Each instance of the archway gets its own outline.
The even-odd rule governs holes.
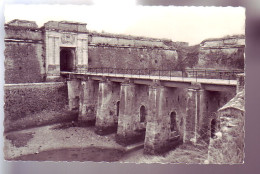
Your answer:
[[[211,124],[211,138],[214,138],[215,137],[216,129],[216,120],[214,119],[212,119]]]
[[[174,112],[171,112],[170,117],[170,125],[171,131],[175,131],[176,129],[176,112],[172,111]]]
[[[74,59],[73,50],[68,48],[62,48],[60,52],[60,71],[69,71],[69,72],[73,71],[74,67]]]
[[[142,105],[140,108],[140,122],[145,122],[146,118],[146,110],[144,106]]]

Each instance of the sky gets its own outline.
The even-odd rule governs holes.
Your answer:
[[[165,6],[145,6],[137,5],[134,0],[110,0],[109,2],[104,0],[95,0],[92,5],[45,5],[6,4],[5,9],[5,23],[15,19],[30,20],[35,21],[40,28],[46,22],[51,20],[58,21],[63,20],[81,22],[87,23],[87,29],[91,31],[104,32],[119,34],[124,34],[137,36],[141,36],[170,39],[174,41],[180,41],[187,42],[191,45],[198,44],[205,39],[210,38],[217,38],[229,35],[240,34],[245,34],[245,9],[242,7],[187,7]]]

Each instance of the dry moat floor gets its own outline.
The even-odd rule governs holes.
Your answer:
[[[72,123],[62,123],[64,124],[59,124],[34,128],[20,131],[10,132],[4,135],[5,137],[5,143],[4,151],[6,160],[44,161],[103,161],[112,162],[116,161],[121,162],[144,163],[204,163],[207,157],[207,146],[203,145],[198,145],[196,146],[188,144],[184,144],[165,154],[160,156],[144,155],[141,143],[128,147],[123,147],[115,142],[115,134],[112,134],[104,136],[100,136],[94,133],[94,127],[79,127]]]

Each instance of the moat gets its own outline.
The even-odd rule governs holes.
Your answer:
[[[145,155],[143,153],[143,143],[141,142],[127,149],[124,147],[115,144],[114,138],[115,134],[111,134],[104,137],[92,134],[94,130],[92,127],[85,128],[79,127],[70,127],[71,123],[66,123],[64,124],[58,124],[29,129],[21,131],[13,132],[6,134],[5,148],[9,148],[10,153],[6,153],[5,156],[8,160],[39,161],[91,161],[100,162],[104,161],[109,162],[122,162],[145,163],[157,162],[168,163],[204,163],[207,157],[207,145],[198,144],[198,146],[188,145],[180,145],[175,149],[159,156]],[[53,137],[58,135],[63,138],[54,139]],[[85,138],[81,139],[80,137],[84,132]],[[39,140],[41,136],[45,136],[43,140]],[[89,143],[81,143],[84,141]],[[79,135],[75,134],[76,131]],[[56,129],[62,127],[62,129]],[[71,147],[68,147],[70,143]]]

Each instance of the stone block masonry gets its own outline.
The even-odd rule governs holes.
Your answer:
[[[81,82],[80,92],[79,103],[79,114],[78,121],[83,123],[84,122],[92,124],[95,124],[97,108],[98,90],[98,82],[89,78],[87,79],[83,79]]]
[[[77,79],[72,79],[68,81],[67,80],[68,92],[69,106],[69,110],[75,110],[79,109],[79,103],[80,89],[81,85],[80,83],[81,81]]]
[[[218,115],[220,122],[220,127],[219,131],[215,133],[215,136],[210,139],[209,149],[208,156],[208,162],[216,164],[216,163],[221,164],[234,164],[243,163],[244,157],[244,140],[245,132],[244,128],[245,120],[245,91],[243,90],[238,92],[236,96],[228,102],[228,103],[218,110]]]
[[[44,26],[39,28],[34,21],[14,20],[5,25],[5,29],[6,33],[5,40],[6,49],[5,54],[5,67],[6,71],[5,76],[6,83],[23,83],[34,82],[57,81],[63,81],[60,74],[61,70],[72,71],[81,71],[90,68],[104,67],[113,68],[131,69],[135,66],[135,69],[152,69],[183,70],[188,67],[191,68],[206,68],[243,69],[244,57],[244,36],[209,40],[203,41],[200,45],[199,51],[195,51],[196,59],[189,55],[189,50],[187,44],[181,44],[165,39],[158,39],[119,35],[114,34],[94,33],[87,31],[86,24],[77,22],[55,21],[50,21],[44,24]],[[185,56],[181,54],[185,51]],[[64,69],[63,64],[67,64]],[[67,53],[71,54],[68,57]]]
[[[167,98],[167,92],[169,89],[165,88],[167,87],[161,86],[156,80],[153,85],[149,87],[149,104],[147,121],[146,130],[144,150],[144,153],[149,154],[160,154],[168,151],[173,148],[175,148],[180,142],[179,140],[180,138],[176,130],[171,130],[171,121],[173,122],[170,117],[168,113],[169,107],[168,109]]]
[[[202,136],[199,134],[201,126],[199,125],[202,125],[205,118],[207,118],[205,99],[205,90],[198,88],[189,88],[187,92],[187,106],[186,104],[187,111],[186,109],[187,114],[185,120],[185,131],[184,142],[190,142],[197,143],[198,139]]]
[[[212,120],[216,121],[216,113],[219,108],[226,104],[228,100],[235,96],[235,91],[229,90],[231,91],[208,91],[204,89],[201,85],[197,84],[193,84],[190,88],[187,89],[187,99],[186,108],[184,137],[183,142],[191,142],[196,144],[197,142],[202,140],[208,142],[211,134],[211,127],[214,125],[211,125]]]
[[[136,85],[128,79],[127,78],[125,82],[121,84],[120,95],[120,107],[118,121],[118,127],[116,140],[119,144],[126,145],[134,143],[140,141],[144,140],[145,132],[145,120],[141,121],[140,118],[140,113],[135,113],[140,110],[139,107],[137,100],[141,97],[141,93],[136,93],[138,92],[137,85]],[[141,92],[145,93],[145,90]]]
[[[120,85],[117,83],[109,81],[110,80],[105,78],[99,82],[98,98],[97,107],[96,121],[95,125],[96,129],[96,133],[101,135],[108,134],[114,132],[116,132],[117,128],[117,122],[118,118],[117,109],[117,102],[121,99],[119,98],[120,92]]]
[[[213,39],[207,39],[201,42],[200,47],[198,58],[198,63],[194,66],[197,68],[206,68],[204,67],[215,69],[226,69],[230,70],[241,69],[243,70],[244,68],[245,36],[241,35],[242,36],[236,36]]]
[[[42,43],[36,42],[38,43],[27,42],[29,41],[20,40],[19,42],[9,41],[5,43],[5,83],[9,84],[22,83],[36,83],[43,82],[45,78],[44,62],[43,53],[44,55],[43,47]]]

